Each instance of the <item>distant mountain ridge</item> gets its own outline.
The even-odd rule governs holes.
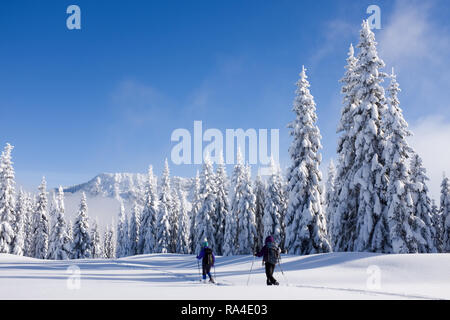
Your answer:
[[[141,205],[145,194],[146,182],[148,178],[148,174],[136,173],[102,173],[87,182],[76,185],[63,188],[64,193],[68,193],[73,194],[81,192],[85,192],[90,197],[96,197],[98,196],[118,199],[130,203],[135,201]],[[174,176],[175,177],[171,177],[171,184],[173,188],[178,188],[186,192],[189,200],[191,198],[193,178],[186,178]]]

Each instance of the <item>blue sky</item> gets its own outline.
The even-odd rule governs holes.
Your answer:
[[[204,128],[217,128],[225,132],[225,128],[280,128],[280,157],[282,165],[287,165],[290,139],[286,125],[292,118],[291,106],[298,76],[302,65],[306,66],[319,117],[318,124],[322,134],[324,164],[334,157],[337,137],[335,133],[341,107],[341,100],[339,80],[343,74],[349,43],[358,43],[358,34],[362,20],[368,17],[365,9],[372,4],[380,5],[382,30],[375,30],[381,56],[389,68],[395,65],[402,91],[400,97],[406,120],[422,134],[411,143],[423,149],[425,163],[433,176],[439,177],[450,158],[447,144],[438,152],[439,164],[431,163],[437,157],[421,137],[431,137],[445,142],[450,135],[449,86],[450,81],[449,4],[446,0],[423,3],[418,1],[225,1],[221,0],[149,1],[61,1],[42,1],[4,0],[0,5],[0,144],[9,142],[15,146],[13,155],[18,182],[28,188],[35,188],[44,174],[50,186],[78,184],[102,172],[145,172],[148,165],[152,163],[158,175],[174,144],[170,139],[172,131],[177,128],[192,130],[194,120],[202,120]],[[67,30],[66,25],[66,7],[76,3],[81,9],[81,30]],[[187,176],[195,174],[196,165],[171,165],[172,174]]]

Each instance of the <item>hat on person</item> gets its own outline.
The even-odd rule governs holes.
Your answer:
[[[274,242],[274,238],[270,235],[266,237],[265,242],[266,243],[270,242]]]

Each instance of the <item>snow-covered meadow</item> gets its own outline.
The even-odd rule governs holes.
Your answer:
[[[191,300],[218,299],[222,300],[237,299],[265,300],[280,299],[450,299],[450,254],[424,254],[392,255],[367,253],[329,253],[305,256],[282,256],[282,265],[284,277],[278,265],[274,276],[280,281],[280,287],[266,286],[264,270],[259,259],[254,260],[253,270],[249,278],[249,273],[254,258],[248,255],[240,256],[218,257],[215,272],[218,285],[204,284],[200,283],[196,259],[193,255],[161,254],[141,255],[112,260],[102,259],[69,260],[57,261],[43,260],[6,254],[0,254],[0,299],[138,299]]]

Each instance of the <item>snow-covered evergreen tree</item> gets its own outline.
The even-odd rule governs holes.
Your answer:
[[[225,219],[225,223],[224,240],[223,247],[222,251],[224,256],[228,256],[232,255],[237,254],[237,220],[232,211],[229,211],[226,216]]]
[[[171,199],[170,208],[169,223],[171,227],[170,246],[170,252],[174,253],[177,252],[177,244],[179,228],[178,224],[181,204],[180,205],[180,200],[177,188],[173,187],[172,189],[171,187]]]
[[[429,194],[427,183],[428,179],[425,168],[423,167],[422,160],[418,154],[414,153],[411,158],[410,167],[410,181],[412,185],[413,215],[414,213],[413,228],[417,235],[418,252],[424,253],[429,252],[438,252],[436,245],[437,244],[436,233],[433,222],[433,216],[434,216],[432,204]],[[416,216],[419,219],[415,219]]]
[[[381,131],[384,135],[386,141],[383,152],[383,158],[384,166],[383,170],[388,178],[386,198],[386,212],[387,216],[382,215],[379,219],[378,224],[383,223],[387,223],[389,233],[387,244],[385,234],[379,234],[380,238],[376,239],[376,248],[385,252],[402,253],[417,252],[418,250],[416,237],[412,228],[413,218],[413,210],[412,187],[407,166],[407,161],[410,155],[413,151],[405,139],[412,134],[408,130],[406,121],[404,120],[397,95],[400,90],[393,70],[392,69],[391,80],[388,90],[389,94],[388,102],[389,108],[385,111],[381,127]]]
[[[329,227],[330,232],[329,236],[332,242],[333,250],[338,251],[346,250],[351,240],[353,232],[353,227],[350,214],[355,212],[356,201],[355,190],[352,188],[351,171],[355,158],[355,135],[352,130],[353,126],[353,115],[360,101],[356,97],[356,93],[353,89],[358,82],[358,76],[356,70],[358,60],[354,55],[354,47],[350,45],[347,61],[346,72],[344,76],[340,81],[343,85],[341,91],[344,95],[340,121],[337,128],[337,133],[341,134],[338,140],[337,148],[338,160],[336,169],[335,188],[334,196],[332,200],[333,206],[327,209],[327,215],[331,223]]]
[[[116,243],[117,241],[116,250],[116,258],[120,258],[124,257],[128,255],[129,242],[128,231],[128,226],[127,219],[123,202],[121,202],[119,214],[119,217],[117,225],[117,229],[116,236],[117,234]]]
[[[251,254],[255,252],[258,239],[256,228],[256,220],[255,216],[256,204],[256,196],[254,195],[251,178],[251,169],[249,165],[245,165],[242,178],[240,181],[241,182],[237,187],[239,195],[240,193],[239,201],[237,204],[238,225],[237,236],[239,254]]]
[[[92,258],[92,241],[89,228],[88,213],[88,209],[86,196],[84,191],[81,196],[80,204],[77,216],[76,216],[73,228],[72,256],[73,259],[81,259]]]
[[[116,257],[116,250],[114,236],[114,229],[109,226],[107,226],[104,237],[103,245],[104,257],[107,259],[112,259]],[[112,225],[114,226],[114,221]]]
[[[340,220],[340,232],[332,231],[341,237],[335,247],[336,251],[358,251],[391,252],[390,233],[386,214],[384,214],[386,205],[386,174],[383,169],[383,151],[385,142],[381,128],[381,120],[387,109],[384,89],[381,85],[386,74],[379,70],[385,66],[383,61],[378,57],[374,33],[370,29],[368,22],[363,20],[362,28],[360,32],[359,52],[354,72],[356,80],[351,93],[357,105],[352,112],[350,117],[350,145],[354,145],[354,154],[350,149],[349,153],[339,157],[339,161],[347,161],[351,166],[342,178],[338,172],[337,179],[344,179],[338,183],[344,185],[344,191],[339,185],[339,204],[337,210],[337,215]],[[344,158],[348,156],[350,160]]]
[[[260,174],[258,173],[254,183],[254,187],[253,187],[255,195],[255,215],[256,227],[257,237],[256,248],[262,245],[264,241],[264,211],[265,203],[266,183],[262,179]]]
[[[152,166],[149,166],[148,173],[145,190],[144,200],[144,204],[141,216],[141,219],[139,231],[139,240],[138,253],[146,254],[153,253],[155,249],[156,243],[156,221],[158,209],[158,200],[156,188],[157,183],[156,178],[153,173],[153,169]]]
[[[226,217],[225,222],[223,253],[226,256],[238,254],[239,250],[238,245],[238,214],[239,204],[241,196],[240,188],[245,172],[245,168],[240,150],[238,148],[236,163],[233,169],[231,180],[231,190],[230,194],[231,198],[230,205],[230,210]]]
[[[135,201],[131,210],[130,225],[130,255],[135,255],[139,254],[138,248],[140,232],[141,210],[140,206],[138,205],[136,201]]]
[[[17,199],[16,203],[16,207],[14,211],[14,225],[13,223],[14,238],[12,246],[12,254],[23,256],[25,252],[25,231],[27,215],[27,210],[25,206],[26,202],[26,195],[24,191],[20,189]]]
[[[24,214],[25,214],[24,218],[24,255],[28,257],[33,257],[32,253],[33,235],[33,229],[34,231],[33,225],[34,203],[33,197],[30,193],[26,193],[23,206]]]
[[[196,225],[195,233],[196,239],[196,247],[195,251],[196,253],[200,252],[201,246],[203,239],[208,239],[209,247],[216,251],[218,250],[215,241],[215,231],[216,229],[214,224],[215,220],[217,196],[216,185],[216,180],[212,164],[209,158],[205,157],[200,178],[200,193],[201,203],[200,208],[195,219]]]
[[[176,253],[186,254],[190,253],[190,245],[189,241],[190,237],[189,230],[190,232],[189,218],[187,204],[186,196],[184,191],[180,190],[179,192],[180,196],[180,208],[178,218],[178,235]]]
[[[284,243],[283,220],[286,214],[287,206],[287,200],[284,182],[279,166],[271,159],[271,174],[269,177],[268,183],[264,198],[265,198],[264,215],[264,237],[271,235],[274,237],[275,242],[279,244],[283,249]]]
[[[125,256],[130,256],[130,223],[128,215],[125,212],[125,222],[124,226],[125,234]]]
[[[226,217],[229,211],[229,185],[227,176],[226,169],[223,158],[223,154],[221,152],[219,159],[216,170],[215,179],[216,192],[215,217],[215,233],[217,252],[218,256],[223,254],[224,238],[225,229]]]
[[[49,199],[48,210],[49,222],[49,226],[50,234],[52,230],[55,223],[57,212],[57,204],[56,195],[54,190],[52,190],[48,193],[50,194]],[[49,241],[49,245],[50,247],[50,243]]]
[[[325,212],[325,216],[327,227],[327,233],[330,241],[332,244],[332,236],[331,234],[333,229],[332,226],[333,221],[332,217],[335,212],[336,208],[336,200],[335,202],[336,197],[335,193],[336,189],[335,187],[336,181],[336,168],[332,159],[329,164],[328,169],[327,178],[325,188],[325,197],[324,202]]]
[[[70,251],[72,251],[73,237],[73,223],[69,218],[67,221],[66,219],[67,225],[67,235],[69,240],[70,246]],[[72,253],[70,253],[70,258],[72,257]]]
[[[93,224],[91,231],[91,235],[92,247],[91,245],[92,251],[92,258],[97,259],[104,258],[103,246],[102,246],[100,234],[98,226],[98,220],[96,219]]]
[[[294,137],[289,150],[292,163],[287,173],[289,201],[287,212],[285,217],[286,233],[285,247],[290,254],[309,254],[327,252],[331,250],[327,237],[325,216],[322,210],[322,189],[321,184],[322,176],[319,168],[321,161],[321,156],[318,152],[321,147],[320,141],[321,137],[320,132],[315,123],[317,119],[315,103],[310,91],[305,68],[303,67],[297,86],[296,95],[292,110],[297,117],[288,126],[291,130],[290,134]]]
[[[38,259],[44,259],[47,257],[49,237],[49,229],[48,206],[48,202],[46,188],[46,181],[44,177],[39,188],[39,192],[33,217],[33,235],[32,252],[32,256]]]
[[[195,253],[196,248],[197,244],[196,243],[197,239],[196,234],[196,223],[195,219],[201,207],[200,207],[202,203],[200,193],[200,178],[198,170],[194,179],[193,186],[193,196],[191,210],[189,214],[190,216],[190,251],[191,253]]]
[[[440,212],[439,208],[434,199],[433,198],[431,207],[432,215],[432,221],[434,233],[434,245],[436,249],[437,252],[439,253],[443,252],[443,234],[444,230],[443,229],[444,225],[441,212]]]
[[[450,252],[450,190],[449,179],[446,177],[444,177],[441,186],[440,209],[442,217],[443,229],[443,243],[442,252]]]
[[[15,238],[14,230],[15,218],[14,209],[15,211],[15,179],[14,170],[12,164],[11,154],[13,146],[7,143],[0,157],[0,253],[12,253],[13,242]]]
[[[170,249],[171,233],[170,219],[171,201],[171,196],[170,173],[168,163],[167,159],[166,159],[163,173],[161,178],[158,213],[156,224],[156,248],[155,252],[160,253],[168,253]]]
[[[72,241],[67,233],[67,226],[64,215],[65,213],[64,194],[63,189],[60,185],[55,201],[55,209],[53,226],[51,230],[49,241],[48,259],[59,260],[65,260],[71,258],[72,245]]]

